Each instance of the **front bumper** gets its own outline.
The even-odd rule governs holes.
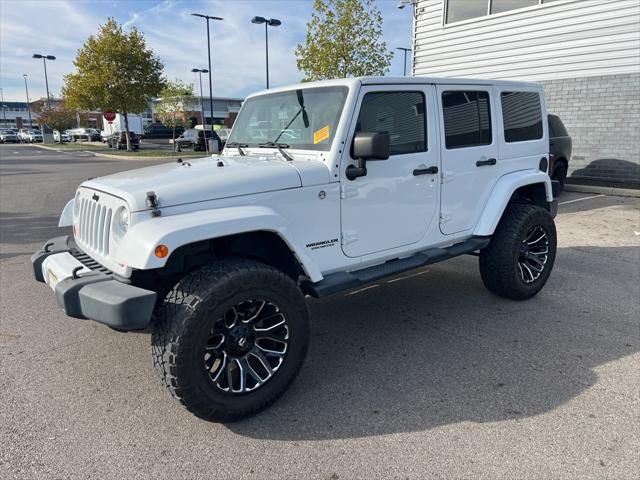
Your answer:
[[[119,330],[139,330],[147,327],[151,319],[157,296],[155,292],[143,289],[119,280],[109,271],[93,262],[82,263],[81,259],[89,258],[78,249],[70,236],[63,236],[49,240],[41,250],[33,254],[31,258],[35,280],[46,283],[54,290],[58,305],[69,316],[81,319],[90,319]]]

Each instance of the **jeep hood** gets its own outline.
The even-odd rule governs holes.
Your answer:
[[[187,159],[180,163],[176,162],[127,171],[86,181],[81,186],[117,196],[127,201],[132,211],[141,211],[149,208],[146,204],[146,193],[152,191],[156,194],[160,207],[168,207],[183,204],[302,187],[302,180],[297,168],[275,156],[248,156],[244,157],[211,157],[196,159]]]

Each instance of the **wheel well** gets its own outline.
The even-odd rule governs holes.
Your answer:
[[[549,207],[546,196],[546,188],[544,183],[537,183],[535,184],[527,185],[520,187],[514,191],[508,203],[526,203],[536,205],[548,209]]]
[[[281,237],[277,233],[266,231],[255,231],[196,242],[179,247],[170,256],[163,268],[152,270],[137,270],[132,277],[133,284],[156,291],[172,287],[182,276],[196,268],[224,258],[234,257],[245,258],[262,262],[280,270],[289,276],[296,282],[304,272],[295,255]]]
[[[568,170],[568,163],[567,159],[563,157],[559,157],[554,160],[553,166],[554,170],[558,164],[563,164],[566,170]],[[551,171],[550,174],[553,174],[553,171]]]

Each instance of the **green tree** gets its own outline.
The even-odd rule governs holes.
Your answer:
[[[45,125],[55,130],[62,131],[73,127],[77,120],[77,112],[74,110],[68,109],[65,103],[63,103],[56,105],[52,105],[47,108],[46,103],[43,101],[40,107],[35,110],[39,112],[39,122],[43,125]]]
[[[194,108],[194,99],[193,86],[177,79],[174,81],[167,81],[159,96],[159,102],[156,107],[156,113],[162,123],[173,129],[172,136],[175,149],[176,127],[186,125],[189,121],[189,112]]]
[[[96,36],[91,35],[79,51],[74,62],[77,71],[65,76],[65,84],[62,91],[69,107],[79,109],[109,111],[119,112],[124,116],[127,150],[131,150],[128,119],[128,113],[139,113],[146,109],[150,101],[159,94],[165,82],[162,77],[163,64],[146,45],[143,35],[134,27],[127,33],[114,19],[110,18],[107,23],[101,26]]]
[[[296,52],[298,69],[305,73],[305,81],[372,75],[383,75],[388,71],[393,54],[382,39],[382,16],[372,0],[315,0],[313,14],[307,25],[306,43],[297,45]]]

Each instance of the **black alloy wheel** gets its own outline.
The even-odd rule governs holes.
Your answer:
[[[287,352],[289,337],[289,329],[286,316],[279,307],[270,301],[251,299],[237,304],[219,318],[212,329],[204,351],[204,367],[214,385],[223,392],[238,394],[250,392],[261,387],[271,380],[282,364]]]

